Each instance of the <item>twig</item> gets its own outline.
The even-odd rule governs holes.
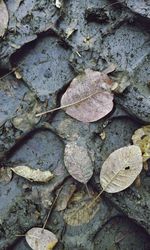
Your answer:
[[[6,77],[16,71],[16,69],[18,69],[23,63],[24,62],[21,63],[17,66],[11,70],[11,71],[4,75],[5,76],[0,77],[0,80],[4,79]]]
[[[102,91],[97,91],[93,93],[75,102],[61,106],[57,108],[52,109],[41,113],[36,114],[35,116],[38,117],[48,113],[50,113],[58,110],[67,108],[75,105],[81,103],[81,102],[86,100],[93,96],[93,95],[97,95],[96,94],[101,92]]]
[[[58,192],[56,196],[50,209],[47,216],[42,228],[42,232],[43,232],[45,228],[47,223],[52,211],[55,204],[57,200],[62,189],[62,187],[61,187]]]

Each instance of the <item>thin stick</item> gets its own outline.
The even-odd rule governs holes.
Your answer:
[[[50,113],[58,110],[67,108],[75,105],[81,103],[81,102],[86,100],[93,96],[93,95],[97,95],[96,94],[101,92],[102,91],[98,91],[96,92],[95,92],[77,101],[72,103],[61,106],[57,108],[52,109],[41,113],[36,114],[35,116],[38,117],[48,113]]]
[[[4,79],[6,77],[16,71],[16,69],[18,69],[23,63],[24,62],[21,63],[9,72],[3,76],[1,78],[0,76],[0,80]]]
[[[123,3],[123,1],[117,1],[111,4],[105,5],[101,8],[103,8],[107,7],[112,6],[119,3]]]
[[[45,228],[47,223],[52,211],[55,204],[57,200],[62,189],[62,187],[61,187],[58,192],[56,196],[50,209],[47,216],[42,228],[42,230],[43,228],[42,233],[44,229]]]

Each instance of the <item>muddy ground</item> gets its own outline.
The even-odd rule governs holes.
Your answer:
[[[102,164],[111,152],[119,148],[130,144],[133,132],[144,124],[150,124],[150,52],[150,5],[148,0],[119,0],[118,2],[109,0],[81,0],[61,0],[62,8],[56,8],[54,0],[5,0],[9,13],[9,21],[8,28],[4,36],[0,41],[0,72],[1,76],[0,89],[0,165],[5,168],[21,164],[46,170],[50,169],[56,177],[46,184],[31,183],[27,180],[16,175],[9,181],[0,181],[0,249],[23,250],[30,250],[24,238],[16,236],[25,234],[29,229],[35,226],[43,226],[47,214],[59,188],[63,185],[69,188],[72,184],[78,192],[85,192],[85,187],[70,177],[64,165],[64,146],[75,135],[81,143],[84,143],[93,156],[94,175],[88,183],[89,189],[96,193],[100,190],[99,181],[99,174]],[[85,224],[77,226],[68,226],[62,218],[65,211],[59,212],[54,208],[46,227],[56,234],[59,240],[55,249],[95,250],[102,249],[110,250],[111,249],[146,250],[150,249],[150,201],[149,197],[150,189],[150,170],[141,174],[141,186],[137,188],[133,185],[124,191],[111,195],[103,194],[101,202],[91,220]],[[116,71],[110,75],[121,82],[127,83],[127,87],[123,93],[115,95],[115,103],[113,111],[106,117],[94,123],[86,124],[69,117],[64,111],[59,111],[40,117],[36,118],[34,114],[60,105],[60,99],[72,79],[86,68],[101,71],[107,68],[111,63],[116,64]],[[16,67],[22,78],[18,80],[13,72],[4,77],[3,76]],[[106,135],[105,141],[99,136],[104,130]],[[126,237],[119,236],[121,234]]]

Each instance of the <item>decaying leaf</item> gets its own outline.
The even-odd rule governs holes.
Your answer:
[[[144,162],[148,160],[150,157],[150,125],[146,125],[148,126],[144,126],[141,128],[136,130],[133,135],[132,138],[133,143],[134,145],[138,145],[140,148],[142,152],[143,160]]]
[[[67,114],[76,119],[83,122],[93,122],[98,120],[105,116],[112,110],[113,106],[113,95],[110,90],[111,86],[111,80],[106,74],[91,70],[92,69],[86,69],[83,74],[79,75],[75,78],[73,80],[68,88],[62,97],[61,102],[61,106],[63,106],[68,105],[65,110]],[[69,105],[67,104],[75,104],[73,105]]]
[[[68,142],[65,148],[64,157],[64,162],[67,169],[71,176],[75,179],[82,183],[86,184],[91,177],[92,177],[93,171],[93,166],[92,161],[88,153],[88,151],[86,147],[86,145],[78,145],[76,141],[70,141],[72,142]]]
[[[100,183],[104,191],[108,192],[109,193],[115,193],[123,190],[130,186],[134,181],[136,178],[140,173],[142,169],[142,154],[140,148],[137,146],[131,145],[133,146],[130,146],[124,147],[114,151],[105,161],[102,166],[100,174]]]
[[[62,211],[67,208],[68,203],[76,189],[76,186],[71,179],[68,179],[64,184],[61,191],[60,192],[60,193],[57,200],[56,206],[56,210],[58,211]]]
[[[18,175],[23,177],[29,180],[29,181],[42,182],[47,182],[53,178],[53,174],[49,171],[48,170],[46,171],[42,171],[39,169],[31,169],[30,167],[26,166],[17,166],[10,169],[12,170],[12,171]]]
[[[58,241],[57,236],[56,238],[55,234],[48,230],[42,228],[34,227],[27,232],[25,236],[26,240],[30,247],[34,250],[52,250],[54,248]]]
[[[6,184],[10,182],[12,178],[12,172],[10,168],[2,167],[0,169],[0,183],[2,183]]]
[[[70,207],[66,209],[64,215],[64,219],[66,223],[72,226],[77,226],[88,223],[92,220],[100,208],[100,203],[98,200],[94,200],[95,196],[90,198],[89,198],[87,194],[84,193],[84,194],[83,198],[80,194],[80,192],[79,192],[74,195],[76,196],[75,201],[73,196],[72,203],[71,205],[70,203]],[[77,196],[79,196],[78,198],[77,200]]]
[[[8,16],[8,11],[6,6],[3,0],[0,0],[0,37],[3,37],[4,34],[6,29],[7,29],[8,21],[9,17]]]

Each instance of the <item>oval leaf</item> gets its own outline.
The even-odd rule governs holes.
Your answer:
[[[88,181],[92,176],[93,172],[93,168],[92,161],[90,157],[86,148],[86,147],[81,146],[77,145],[77,143],[73,141],[68,143],[65,148],[64,158],[64,162],[67,169],[71,176],[75,179],[82,183],[86,184]]]
[[[52,250],[56,244],[57,244],[58,240],[55,235],[51,231],[44,229],[36,227],[31,229],[25,235],[26,240],[30,247],[34,250]]]
[[[115,193],[123,190],[130,186],[134,181],[136,178],[140,173],[142,169],[142,156],[140,148],[137,146],[131,145],[133,146],[124,147],[117,150],[110,154],[110,155],[103,164],[102,167],[100,174],[100,183],[104,191],[108,192],[109,193]]]
[[[47,182],[51,179],[53,178],[53,174],[49,171],[48,170],[46,171],[42,171],[39,169],[31,169],[30,167],[26,166],[17,166],[10,169],[12,170],[12,171],[16,173],[16,174],[25,178],[29,180],[29,181],[42,182]]]
[[[113,106],[113,95],[110,91],[111,85],[111,80],[106,74],[95,71],[88,69],[86,69],[84,73],[74,78],[70,85],[62,97],[61,102],[61,106],[63,106],[74,103],[74,105],[69,105],[66,109],[66,113],[72,117],[80,121],[85,122],[93,122],[98,120],[104,117],[105,116],[112,110]]]
[[[7,8],[3,0],[0,0],[0,37],[3,37],[4,34],[6,29],[7,29],[8,21],[8,13]]]

